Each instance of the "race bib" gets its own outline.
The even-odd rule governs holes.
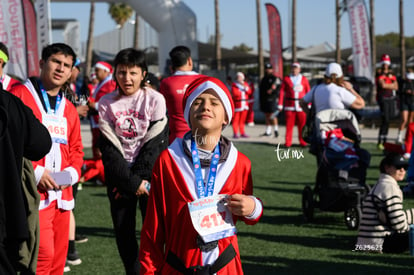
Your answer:
[[[236,228],[234,224],[231,212],[225,205],[227,195],[223,194],[201,198],[192,202],[188,203],[192,223],[195,229],[202,238],[204,242],[210,242],[222,239],[236,234]]]
[[[303,86],[299,84],[300,85],[295,85],[294,87],[294,91],[297,92],[301,92],[303,90]]]
[[[47,114],[43,116],[42,124],[48,129],[48,130],[51,136],[53,142],[57,143],[66,144],[67,144],[67,122],[66,118],[62,117],[52,114]]]

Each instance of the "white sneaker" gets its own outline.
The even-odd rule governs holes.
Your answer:
[[[410,157],[410,153],[404,153],[403,157],[406,159],[409,159]]]
[[[255,123],[254,122],[250,122],[246,124],[248,125],[247,126],[251,127],[255,126]]]

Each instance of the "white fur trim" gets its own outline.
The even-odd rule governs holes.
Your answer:
[[[223,103],[223,104],[229,120],[228,126],[229,125],[232,119],[232,111],[230,99],[228,97],[225,91],[215,83],[211,81],[206,81],[198,86],[189,96],[186,103],[184,111],[184,117],[188,125],[191,127],[189,116],[191,106],[195,99],[205,91],[208,89],[212,89],[216,92]]]
[[[104,70],[108,72],[112,71],[111,70],[111,69],[104,65],[100,63],[97,63],[95,66],[95,68],[99,68]]]

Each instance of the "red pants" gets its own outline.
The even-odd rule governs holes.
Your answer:
[[[413,123],[409,123],[406,131],[405,146],[405,152],[411,154],[413,142],[414,132],[414,123],[412,122]]]
[[[254,102],[250,102],[248,106],[249,106],[249,111],[248,109],[247,114],[246,123],[254,123],[254,112],[253,108]]]
[[[85,167],[86,165],[86,169],[83,175],[84,179],[84,183],[96,177],[99,180],[103,183],[105,182],[104,169],[102,159],[85,159],[84,162]]]
[[[285,145],[285,146],[290,147],[292,144],[293,129],[295,124],[296,124],[298,128],[298,132],[299,142],[301,146],[305,146],[308,144],[303,140],[302,135],[302,130],[304,126],[306,123],[306,113],[304,112],[289,111],[285,111],[286,126]]]
[[[232,124],[233,131],[234,135],[238,135],[240,129],[240,133],[241,135],[245,134],[245,127],[246,119],[248,111],[246,110],[239,112],[235,112]]]
[[[70,211],[63,210],[57,208],[57,202],[53,201],[48,207],[39,211],[40,232],[39,251],[36,275],[51,274],[62,275],[66,261],[69,238],[69,225]]]

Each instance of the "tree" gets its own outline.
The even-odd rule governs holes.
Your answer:
[[[296,51],[297,53],[296,36],[296,0],[292,0],[292,63],[295,62],[297,62],[297,56]]]
[[[232,50],[238,51],[240,52],[244,52],[246,53],[253,50],[253,48],[246,45],[247,44],[242,43],[241,44],[237,46],[233,46]]]
[[[341,34],[340,35],[341,27],[340,21],[341,15],[341,7],[339,1],[340,0],[336,0],[336,62],[340,64],[341,62],[341,46],[340,42]]]
[[[122,3],[116,3],[114,4],[110,4],[109,9],[108,11],[112,18],[119,26],[120,41],[119,42],[120,48],[122,48],[121,44],[122,40],[122,29],[124,25],[132,15],[133,14],[133,10],[129,5]]]
[[[93,42],[94,24],[95,10],[95,0],[91,0],[90,13],[89,24],[88,35],[87,44],[86,63],[86,69],[84,73],[84,76],[89,77],[89,75],[91,71],[92,64]]]
[[[221,70],[221,45],[220,30],[220,26],[219,7],[219,2],[218,0],[214,0],[215,10],[215,52],[216,58],[217,70]]]
[[[262,38],[261,23],[260,0],[256,0],[256,4],[257,24],[257,37],[258,53],[259,79],[260,79],[263,77],[264,73],[264,62],[263,53]]]
[[[405,76],[406,68],[406,57],[405,48],[404,29],[404,21],[403,4],[403,0],[399,0],[399,14],[400,22],[399,20],[400,30],[400,60],[401,68],[400,72],[402,76]]]

